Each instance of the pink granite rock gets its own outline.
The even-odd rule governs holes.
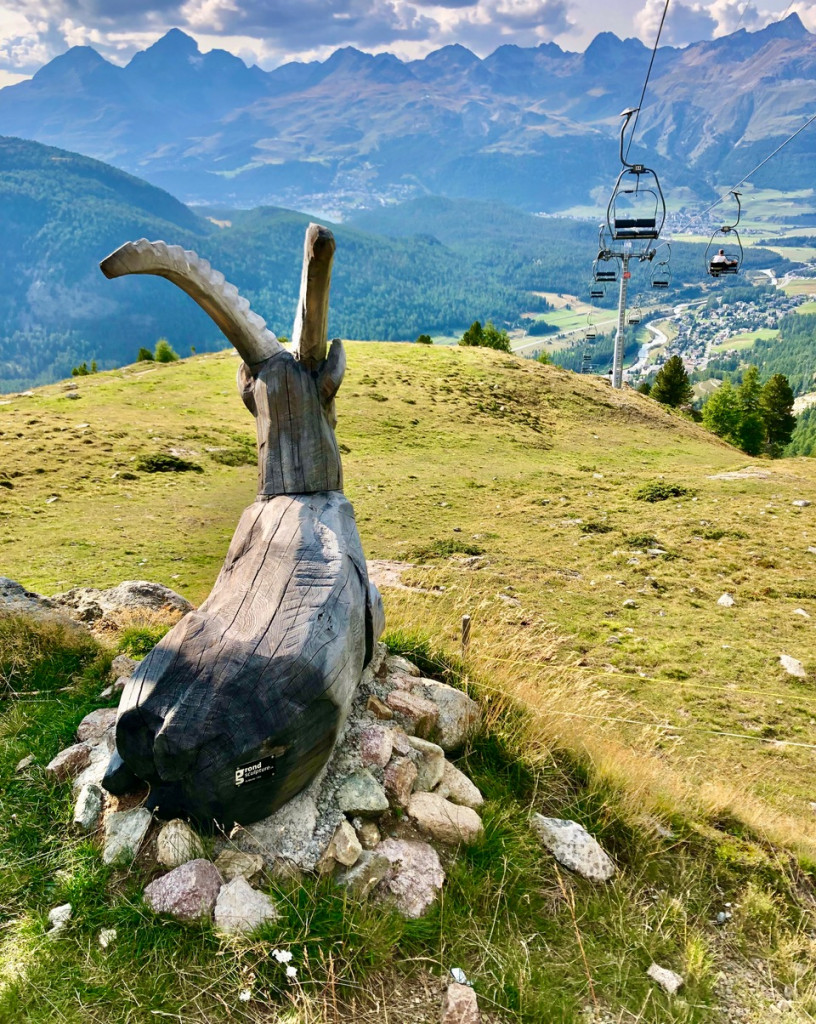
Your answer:
[[[91,744],[99,743],[109,731],[115,727],[118,712],[116,708],[100,708],[87,715],[80,724],[77,730],[77,737],[79,741]]]
[[[401,808],[407,808],[418,773],[416,765],[407,757],[394,759],[385,770],[384,781],[385,791],[391,803]]]
[[[421,737],[427,737],[436,725],[439,713],[437,705],[423,697],[402,690],[394,690],[386,698],[387,705],[398,715],[406,727],[406,731],[411,732]]]
[[[407,917],[416,918],[422,916],[433,903],[445,880],[445,875],[437,852],[427,843],[410,840],[388,839],[379,844],[375,852],[384,855],[392,866],[379,887],[380,891],[394,902],[398,910]]]
[[[59,782],[75,777],[87,767],[91,759],[91,747],[85,743],[77,743],[59,752],[45,768],[46,773],[54,777]]]
[[[375,725],[364,730],[360,739],[360,754],[362,763],[367,766],[373,765],[384,768],[388,763],[392,754],[392,734],[390,730]]]
[[[157,913],[167,913],[183,921],[194,921],[211,917],[223,881],[213,863],[203,859],[197,859],[188,862],[151,882],[144,891],[145,902]]]
[[[480,817],[473,809],[455,804],[435,793],[419,792],[413,794],[408,805],[408,813],[421,829],[440,842],[453,845],[473,843],[483,834],[483,827]]]
[[[466,985],[451,982],[443,996],[441,1024],[480,1024],[481,1018],[476,995],[473,989]]]

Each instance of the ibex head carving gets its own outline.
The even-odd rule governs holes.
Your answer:
[[[188,293],[212,318],[244,360],[237,377],[242,399],[256,418],[260,497],[342,490],[342,470],[334,429],[336,422],[334,400],[345,373],[345,355],[341,341],[334,339],[327,353],[328,301],[335,242],[330,230],[311,223],[306,232],[300,294],[294,326],[292,352],[288,351],[232,285],[204,259],[183,248],[143,239],[123,245],[99,264],[108,279],[130,274],[151,274],[167,278]]]

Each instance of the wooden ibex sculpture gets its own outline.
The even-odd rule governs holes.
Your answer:
[[[202,824],[248,824],[271,813],[305,786],[326,762],[384,622],[380,596],[369,580],[352,507],[342,494],[342,471],[335,435],[334,399],[346,368],[343,345],[335,339],[327,352],[328,297],[335,241],[328,229],[311,224],[306,233],[302,281],[291,352],[284,348],[232,285],[193,252],[147,240],[124,244],[100,264],[107,278],[144,273],[164,276],[187,292],[213,319],[244,359],[237,375],[240,395],[257,420],[259,491],[256,501],[243,513],[213,590],[201,607],[185,616],[146,657],[123,690],[116,730],[116,749],[103,783],[111,793],[123,794],[142,780],[150,785],[149,805],[162,816],[187,815]]]

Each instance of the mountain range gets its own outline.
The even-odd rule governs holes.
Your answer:
[[[344,47],[322,62],[290,63],[265,72],[220,49],[201,54],[194,40],[175,28],[121,68],[108,62],[91,47],[74,47],[44,66],[31,79],[0,90],[0,134],[23,137],[92,156],[137,175],[192,204],[218,203],[246,207],[268,202],[331,214],[427,194],[502,201],[533,211],[559,211],[601,195],[618,168],[616,138],[621,109],[636,103],[651,52],[638,40],[600,33],[582,54],[565,51],[550,42],[531,49],[505,44],[484,59],[455,44],[410,62]],[[659,48],[631,155],[654,167],[685,201],[709,199],[725,184],[740,177],[816,110],[816,39],[794,14],[755,33],[745,31],[683,48]],[[811,186],[816,133],[805,132],[761,173],[756,182],[786,189]]]

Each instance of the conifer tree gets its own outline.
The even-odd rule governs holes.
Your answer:
[[[738,391],[738,400],[740,412],[740,421],[737,435],[739,446],[747,453],[751,455],[757,455],[761,453],[765,437],[765,426],[760,410],[760,399],[762,390],[759,379],[759,372],[757,366],[750,366],[746,371]]]
[[[738,396],[729,379],[725,379],[717,390],[712,393],[704,405],[702,412],[704,426],[712,432],[735,445],[739,445],[739,432],[741,421],[741,413]]]
[[[668,360],[658,372],[650,392],[650,396],[659,402],[676,408],[690,403],[693,396],[692,387],[682,359],[678,354]]]
[[[790,442],[796,423],[796,418],[793,414],[794,396],[787,377],[779,373],[773,375],[766,383],[762,389],[759,401],[759,409],[764,423],[766,440],[771,457],[777,457],[781,454],[782,448]]]

